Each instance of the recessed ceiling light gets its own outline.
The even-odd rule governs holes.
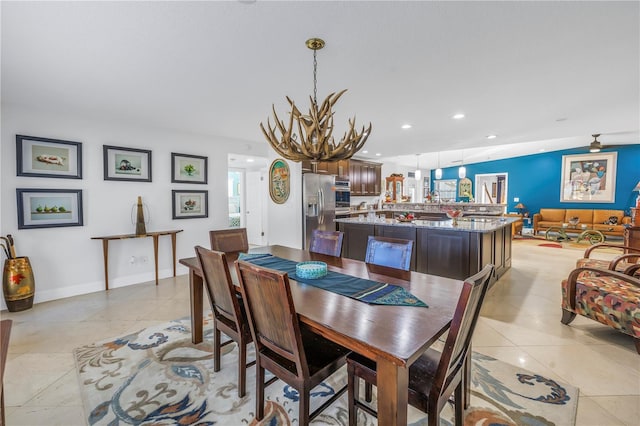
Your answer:
[[[362,152],[363,154],[367,154],[368,152],[368,150],[363,150]]]
[[[251,158],[248,158],[246,161],[250,163],[254,162],[255,160]]]
[[[539,152],[543,152],[547,151],[543,148],[539,149]]]
[[[409,129],[413,126],[409,124],[405,124],[400,127],[403,129]]]
[[[466,116],[462,113],[460,113],[453,115],[452,118],[455,119],[461,119],[465,117]]]
[[[495,139],[497,136],[493,134],[486,136],[487,139]]]
[[[383,154],[379,153],[374,154],[377,156],[381,156]]]

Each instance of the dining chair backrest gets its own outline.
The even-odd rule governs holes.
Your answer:
[[[264,353],[270,358],[269,354],[274,354],[295,364],[298,377],[310,376],[302,344],[300,328],[291,293],[289,280],[286,273],[262,267],[243,261],[238,260],[236,264],[242,294],[247,310],[247,315],[257,353]]]
[[[387,267],[405,270],[406,271],[410,269],[412,251],[414,242],[410,240],[376,236],[369,236],[366,249],[365,262]]]
[[[466,279],[454,313],[447,337],[431,392],[441,393],[449,381],[449,378],[457,374],[463,368],[468,355],[474,330],[477,322],[486,292],[493,277],[495,268],[492,264],[487,264],[481,271]]]
[[[341,255],[344,233],[340,231],[324,231],[315,229],[313,231],[310,243],[309,250],[311,252],[329,255],[331,256],[340,257]]]
[[[209,232],[211,247],[212,250],[223,252],[228,254],[233,253],[248,252],[249,247],[246,228],[228,228],[230,229],[214,230]]]
[[[212,309],[216,318],[223,317],[237,324],[240,324],[245,321],[242,315],[238,298],[235,295],[235,287],[232,281],[225,253],[219,251],[209,250],[201,246],[196,246],[195,249],[202,272],[204,282],[211,300]]]

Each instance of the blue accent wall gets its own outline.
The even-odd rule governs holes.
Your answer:
[[[616,183],[615,188],[615,203],[560,202],[562,159],[563,155],[587,154],[584,148],[557,151],[472,164],[465,164],[467,175],[475,187],[475,174],[508,173],[507,196],[507,212],[515,211],[513,198],[518,197],[525,206],[531,216],[542,208],[571,208],[624,210],[629,216],[631,207],[635,205],[637,193],[631,191],[640,180],[640,144],[620,146],[614,149],[600,151],[603,153],[617,151]],[[458,179],[458,167],[443,168],[443,179]],[[433,170],[431,176],[431,183],[435,179]],[[457,199],[461,201],[467,199]]]

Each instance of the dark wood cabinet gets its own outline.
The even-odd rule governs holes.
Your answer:
[[[633,226],[631,227],[627,227],[624,231],[624,245],[639,249],[640,249],[640,226]],[[638,258],[631,258],[630,261],[638,261]],[[628,252],[631,253],[633,252]]]
[[[382,190],[381,183],[382,175],[382,164],[350,159],[352,160],[342,160],[335,162],[319,162],[317,168],[317,173],[339,176],[348,178],[350,182],[351,195],[362,196],[379,196]],[[310,161],[302,161],[302,173],[312,173],[312,165]]]
[[[358,224],[340,223],[340,231],[344,232],[343,243],[343,248],[342,252],[344,257],[364,261],[366,253],[368,238],[371,235],[375,235],[375,228],[373,224]]]
[[[419,272],[462,280],[478,272],[487,264],[492,263],[496,268],[496,278],[502,276],[511,266],[511,226],[506,226],[490,232],[473,232],[404,226],[399,226],[365,223],[339,223],[339,229],[344,232],[343,249],[343,257],[361,260],[365,259],[368,235],[374,235],[412,240],[414,244],[410,269]]]

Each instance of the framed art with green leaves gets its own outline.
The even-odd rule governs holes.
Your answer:
[[[207,184],[208,180],[208,170],[207,166],[209,157],[177,153],[171,153],[171,167],[172,183],[182,183]]]

